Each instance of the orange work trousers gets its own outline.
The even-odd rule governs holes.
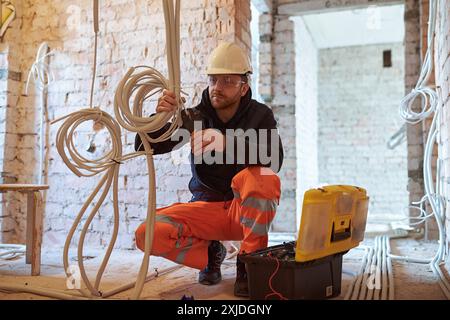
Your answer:
[[[208,255],[207,250],[211,240],[242,240],[240,253],[248,253],[267,247],[269,228],[276,212],[280,196],[280,179],[271,169],[257,166],[251,166],[241,171],[233,177],[231,187],[234,194],[234,199],[226,202],[210,202],[200,201],[185,203],[176,203],[170,206],[157,209],[154,230],[154,239],[151,254],[157,256],[161,256],[177,263],[201,270],[205,268],[208,262]],[[135,233],[136,246],[144,252],[145,222],[138,227]]]

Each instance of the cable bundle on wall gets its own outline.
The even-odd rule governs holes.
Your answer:
[[[28,88],[32,79],[37,88],[41,93],[40,116],[40,143],[39,166],[38,184],[42,184],[44,167],[44,151],[45,147],[44,138],[44,116],[47,111],[46,105],[48,87],[55,79],[53,72],[51,71],[47,62],[48,57],[52,55],[52,51],[49,52],[49,45],[44,41],[39,47],[36,58],[30,69],[26,84],[25,95],[28,95]]]
[[[434,144],[437,142],[441,112],[442,108],[438,107],[439,99],[438,93],[433,89],[427,85],[428,81],[433,69],[433,57],[434,37],[436,24],[437,8],[437,0],[429,0],[429,16],[427,38],[427,51],[422,66],[420,75],[417,83],[414,89],[401,101],[400,110],[400,115],[407,123],[416,124],[426,119],[434,113],[427,139],[424,152],[424,163],[423,168],[425,191],[425,196],[416,204],[420,204],[420,221],[424,221],[430,217],[434,217],[438,226],[439,236],[439,245],[438,250],[432,259],[420,259],[408,257],[401,257],[393,256],[394,259],[420,263],[429,263],[431,268],[439,280],[439,284],[446,297],[450,300],[450,284],[440,269],[440,265],[445,261],[448,249],[445,227],[445,219],[446,201],[445,197],[441,195],[441,183],[440,179],[441,171],[440,160],[438,157],[436,172],[436,190],[434,183],[432,173],[432,153]],[[413,110],[414,101],[421,96],[422,101],[421,110],[417,112]],[[424,202],[428,202],[432,210],[432,214],[424,214],[423,205]]]

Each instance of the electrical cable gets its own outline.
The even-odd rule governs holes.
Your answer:
[[[0,252],[0,259],[7,260],[12,260],[26,253],[26,249],[25,245],[15,244],[0,244],[0,250],[7,250],[3,252]]]
[[[389,237],[385,235],[381,236],[377,236],[374,240],[374,246],[372,247],[365,248],[365,252],[359,272],[356,277],[353,278],[348,288],[344,297],[345,300],[393,300],[395,291],[391,259],[389,255],[390,252]]]
[[[28,95],[28,91],[29,85],[32,79],[37,88],[40,92],[40,97],[41,101],[40,108],[40,133],[39,137],[40,139],[39,144],[40,148],[39,159],[39,167],[38,184],[42,184],[44,161],[44,150],[45,146],[44,139],[44,116],[47,111],[46,102],[48,86],[55,81],[55,77],[52,71],[50,70],[49,65],[46,61],[55,52],[49,51],[48,43],[44,42],[39,47],[37,53],[36,58],[29,71],[25,89],[25,95]]]
[[[265,297],[266,300],[270,297],[275,295],[276,296],[281,300],[289,300],[273,288],[272,281],[275,276],[278,272],[280,267],[280,261],[275,256],[274,258],[270,252],[267,256],[271,259],[275,260],[276,263],[276,267],[269,279],[269,284],[268,282],[269,287],[272,292],[272,293],[267,294]]]

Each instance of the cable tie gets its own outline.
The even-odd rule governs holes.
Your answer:
[[[111,159],[111,161],[115,162],[117,164],[122,164],[124,163],[115,159]]]

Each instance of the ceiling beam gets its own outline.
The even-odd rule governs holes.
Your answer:
[[[281,5],[278,8],[278,14],[283,15],[297,16],[301,15],[319,13],[323,13],[329,11],[349,10],[354,9],[365,8],[374,5],[396,5],[405,3],[403,0],[363,0],[365,1],[357,0],[316,0],[312,1],[305,1]]]

